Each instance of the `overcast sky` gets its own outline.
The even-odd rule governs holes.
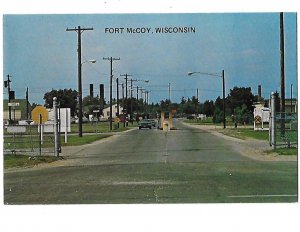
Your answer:
[[[257,95],[257,85],[262,84],[263,97],[268,98],[271,91],[280,91],[280,46],[279,13],[227,13],[177,14],[90,14],[23,15],[4,15],[3,24],[4,63],[3,70],[4,79],[8,74],[12,76],[12,90],[16,90],[16,98],[24,98],[28,86],[30,102],[44,104],[43,96],[45,92],[55,89],[71,88],[77,90],[77,32],[66,32],[66,28],[85,27],[93,27],[94,31],[85,31],[82,35],[82,62],[91,59],[97,60],[96,64],[84,63],[82,68],[83,86],[83,96],[89,95],[89,84],[94,84],[95,95],[99,94],[99,84],[105,84],[105,97],[108,101],[110,63],[102,57],[113,57],[121,59],[113,63],[113,73],[115,78],[119,77],[121,82],[125,81],[119,74],[132,74],[134,79],[149,80],[148,84],[141,82],[134,82],[134,86],[141,86],[150,91],[150,102],[157,102],[168,97],[168,82],[171,86],[171,100],[178,103],[182,97],[188,98],[195,95],[198,87],[200,102],[209,99],[213,100],[222,95],[222,83],[221,78],[198,74],[190,77],[186,74],[191,71],[211,73],[220,73],[225,69],[226,96],[234,86],[245,87],[251,87],[253,93]],[[290,84],[294,85],[293,96],[297,96],[296,41],[296,13],[285,13],[284,18],[285,34],[286,96],[290,98]],[[195,28],[195,32],[187,33],[155,33],[157,27],[190,27]],[[127,33],[126,28],[150,28],[149,33],[139,34],[133,34]],[[104,28],[124,28],[123,33],[106,33]],[[4,88],[4,99],[8,97]],[[114,84],[114,96],[117,91]]]

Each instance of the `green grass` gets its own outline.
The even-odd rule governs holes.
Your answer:
[[[49,156],[35,156],[17,155],[4,155],[4,167],[5,169],[9,168],[24,167],[32,167],[38,164],[43,163],[49,163],[62,159],[61,157]]]
[[[100,133],[111,132],[110,127],[110,123],[108,122],[99,122],[95,123],[83,123],[83,127],[82,129],[83,133]],[[125,131],[131,128],[128,128],[133,126],[130,124],[132,123],[128,123],[128,127],[126,127],[125,128],[123,123],[119,123],[119,129],[117,126],[118,124],[114,122],[113,121],[112,126],[113,132],[118,132]],[[78,133],[78,124],[72,124],[71,127],[71,132],[74,133]],[[133,128],[135,126],[137,126],[138,125],[134,122]]]
[[[279,155],[283,155],[290,156],[297,155],[298,153],[298,149],[294,147],[290,147],[292,148],[278,148],[274,150],[268,151],[265,152],[268,153],[266,154],[275,152]]]
[[[64,143],[64,138],[65,137],[61,136],[61,146],[77,146],[87,144],[89,144],[98,140],[100,140],[111,136],[113,135],[107,134],[95,134],[93,135],[84,135],[81,137],[80,137],[76,135],[68,136],[68,140],[67,143]]]
[[[187,119],[183,120],[183,122],[192,124],[201,125],[210,125],[219,126],[223,126],[223,122],[218,123],[214,123],[212,117],[207,117],[207,118],[202,120],[198,119]],[[235,126],[234,125],[231,118],[226,118],[226,126],[231,127]],[[243,126],[239,124],[238,124],[238,126]]]
[[[40,139],[38,135],[34,135],[30,136],[26,135],[18,135],[14,137],[12,136],[7,137],[9,136],[4,137],[4,149],[12,150],[19,149],[25,149],[38,148],[39,146],[39,141]],[[43,144],[40,146],[43,148],[47,148],[53,146],[54,146],[53,139],[53,135],[49,136],[48,135],[43,137],[44,139]]]
[[[268,140],[269,138],[269,132],[267,131],[255,131],[251,128],[235,128],[237,129],[225,128],[227,129],[218,130],[218,132],[222,133],[229,136],[245,140],[247,138],[252,138],[260,140]]]

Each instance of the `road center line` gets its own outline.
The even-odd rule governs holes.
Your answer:
[[[228,196],[228,198],[249,198],[264,197],[297,197],[297,194],[279,194],[277,195],[240,195],[232,196]]]

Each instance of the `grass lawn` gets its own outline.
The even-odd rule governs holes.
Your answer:
[[[235,128],[237,129],[225,128],[227,129],[218,130],[218,132],[222,133],[229,136],[245,140],[247,138],[252,138],[262,140],[268,140],[269,138],[269,132],[267,131],[255,131],[251,128]]]
[[[297,155],[298,153],[298,149],[294,147],[290,147],[292,148],[278,148],[273,151],[274,150],[268,151],[266,151],[266,153],[270,153],[274,152],[274,151],[280,155],[287,155],[285,156],[293,155]]]
[[[110,134],[95,134],[93,135],[84,135],[81,137],[80,137],[76,135],[68,136],[68,142],[66,143],[64,143],[64,138],[65,137],[61,136],[61,146],[77,146],[91,143],[111,136]]]
[[[49,163],[62,159],[61,157],[49,156],[37,156],[17,155],[4,155],[4,167],[5,169],[9,168],[24,167],[32,167],[38,164],[43,163]]]
[[[100,133],[111,132],[109,122],[99,122],[95,123],[83,123],[83,127],[82,129],[83,133]],[[131,127],[136,127],[137,125],[135,121],[133,125],[130,124],[132,123],[128,123],[128,127],[124,127],[124,125],[123,123],[119,123],[119,129],[117,123],[113,122],[112,125],[112,131],[115,132],[119,132],[128,130]],[[71,127],[71,132],[74,133],[78,133],[78,124],[72,124]]]

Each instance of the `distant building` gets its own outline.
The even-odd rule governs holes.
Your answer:
[[[108,119],[110,116],[110,107],[106,107],[108,108],[104,108],[103,111],[103,118]],[[112,105],[112,116],[113,118],[117,117],[117,104],[113,104],[115,105]],[[124,107],[119,106],[119,113],[122,114],[123,108]]]
[[[297,113],[297,103],[298,105],[297,99],[293,98],[293,99],[288,98],[286,99],[285,100],[285,112],[287,113],[294,112],[292,113]],[[269,101],[271,100],[267,99],[265,100],[264,101],[264,105],[265,107],[269,107]],[[280,102],[278,100],[278,110],[279,108],[281,103],[281,99]],[[279,109],[278,111],[280,111]]]
[[[28,113],[27,111],[27,100],[25,99],[15,99],[10,101],[10,102],[13,106],[9,107],[11,108],[11,119],[15,121],[24,120],[31,118],[31,114],[32,108],[31,104],[28,102]],[[9,111],[8,100],[6,99],[4,100],[3,101],[3,120],[5,121],[9,120]]]
[[[290,113],[290,112],[297,113],[297,99],[285,99],[285,112]]]

